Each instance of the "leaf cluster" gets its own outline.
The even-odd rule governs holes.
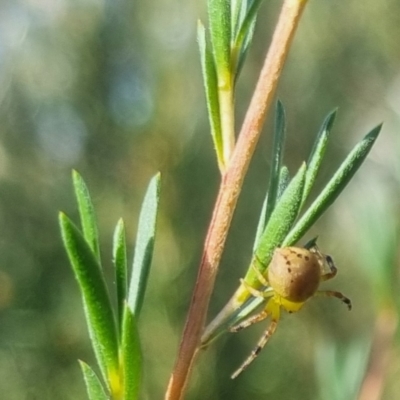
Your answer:
[[[80,363],[90,400],[123,399],[134,399],[138,397],[142,372],[142,359],[137,324],[144,297],[153,252],[159,196],[160,176],[156,175],[150,182],[140,214],[133,264],[132,276],[128,282],[127,251],[124,222],[119,220],[115,229],[113,243],[113,263],[116,283],[114,289],[117,300],[116,311],[112,307],[108,288],[105,282],[100,254],[99,238],[94,209],[87,186],[78,172],[73,171],[73,184],[79,211],[81,226],[81,230],[62,212],[59,217],[62,239],[82,296],[85,315],[91,340],[104,386],[93,369],[82,361]]]
[[[305,210],[304,206],[308,200],[324,158],[336,114],[336,110],[328,114],[321,126],[307,161],[303,163],[291,179],[288,169],[283,162],[284,145],[286,132],[286,120],[285,111],[282,103],[278,100],[276,111],[274,136],[272,150],[270,175],[268,188],[259,219],[253,250],[253,255],[244,279],[246,284],[259,289],[261,285],[254,268],[265,274],[272,257],[274,250],[278,247],[292,246],[298,243],[312,226],[327,210],[333,203],[344,189],[364,161],[380,133],[381,124],[374,128],[359,142],[353,148],[339,166],[336,171],[320,192]],[[210,341],[247,316],[259,305],[262,299],[252,297],[248,291],[245,285],[240,285],[233,297],[206,329],[202,339],[202,345],[206,346]]]

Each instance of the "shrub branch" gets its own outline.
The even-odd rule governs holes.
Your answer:
[[[308,0],[285,0],[278,21],[269,50],[267,55],[231,159],[227,169],[223,176],[211,221],[207,234],[197,279],[181,341],[178,356],[169,383],[165,398],[167,400],[182,400],[185,387],[189,377],[194,360],[198,350],[210,299],[229,227],[246,172],[260,135],[266,116],[274,97],[279,78],[303,10]]]

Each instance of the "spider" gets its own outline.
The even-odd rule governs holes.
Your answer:
[[[249,356],[230,378],[235,379],[242,371],[248,367],[261,351],[275,331],[279,321],[282,309],[290,313],[299,311],[307,301],[314,296],[319,295],[338,298],[351,310],[351,301],[340,292],[328,290],[318,290],[320,283],[333,278],[337,274],[337,269],[331,257],[320,252],[315,244],[310,248],[287,247],[275,249],[266,277],[254,266],[259,282],[266,288],[258,290],[249,285],[242,279],[241,282],[253,296],[267,299],[265,307],[261,312],[248,318],[237,325],[230,328],[230,332],[237,332],[270,316],[272,321]]]

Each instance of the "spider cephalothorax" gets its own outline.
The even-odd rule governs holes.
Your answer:
[[[237,332],[253,324],[271,316],[271,323],[260,339],[256,347],[238,370],[231,377],[236,378],[257,356],[275,331],[280,317],[281,308],[290,313],[300,310],[307,300],[316,295],[320,295],[337,298],[347,305],[351,310],[351,301],[340,292],[327,290],[318,290],[320,283],[333,278],[338,273],[331,257],[321,253],[315,245],[309,249],[293,247],[277,248],[274,252],[271,262],[267,270],[267,277],[265,277],[256,269],[257,276],[264,289],[258,290],[247,284],[242,279],[242,283],[253,296],[267,299],[264,309],[259,313],[250,317],[244,321],[230,329],[233,332]]]

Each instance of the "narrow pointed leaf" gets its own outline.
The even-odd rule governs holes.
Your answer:
[[[246,0],[231,0],[231,23],[232,31],[231,36],[234,37],[236,36],[242,22],[246,14],[248,1]]]
[[[269,264],[273,252],[276,247],[280,246],[288,233],[297,217],[301,202],[305,179],[306,167],[304,162],[284,192],[280,200],[277,204],[263,233],[259,241],[259,244],[255,253],[257,260],[254,265],[261,270],[266,268]],[[259,282],[252,268],[249,269],[244,280],[251,285],[258,286]]]
[[[248,50],[252,41],[258,13],[263,0],[253,0],[253,1],[247,12],[246,16],[242,22],[239,30],[235,40],[234,48],[238,52],[239,56],[237,61],[236,74],[237,76],[241,70],[245,60]]]
[[[205,28],[199,20],[198,27],[198,40],[204,85],[211,132],[216,152],[219,165],[223,165],[223,147],[221,126],[219,101],[218,94],[218,85],[214,61],[210,48],[210,46],[206,38]]]
[[[122,364],[124,372],[124,399],[138,399],[142,373],[142,357],[140,345],[140,341],[134,316],[131,311],[127,303],[124,310],[124,316],[122,328],[121,355]]]
[[[276,108],[276,114],[275,129],[273,143],[272,165],[271,166],[268,194],[265,222],[267,223],[275,207],[277,198],[279,183],[279,178],[282,162],[284,147],[286,125],[285,116],[285,112],[282,103],[278,100]]]
[[[364,161],[367,156],[380,132],[382,125],[379,125],[366,135],[363,140],[358,143],[343,162],[332,178],[309,208],[295,225],[285,240],[283,245],[288,246],[295,244],[308,230],[328,208],[336,199],[346,186]]]
[[[95,215],[94,208],[91,199],[89,191],[82,177],[77,171],[73,170],[72,177],[73,175],[73,183],[75,194],[77,200],[81,223],[83,234],[85,238],[95,255],[100,261],[99,239]]]
[[[144,296],[153,253],[158,207],[160,191],[160,174],[156,174],[151,180],[144,199],[141,210],[139,220],[132,274],[129,290],[128,303],[133,313],[137,319],[140,312]]]
[[[230,0],[208,0],[209,25],[212,45],[218,79],[219,82],[226,79],[230,80],[231,34],[231,27]]]
[[[253,34],[254,27],[259,9],[263,1],[264,0],[253,0],[250,6],[248,9],[244,18],[242,18],[240,28],[237,33],[235,40],[235,44],[238,48],[242,48],[248,36]]]
[[[330,132],[334,122],[336,115],[336,109],[327,116],[322,125],[315,142],[308,161],[307,164],[308,165],[304,190],[302,204],[306,201],[315,182],[321,164],[325,153],[329,137]]]
[[[118,222],[114,232],[113,245],[113,261],[115,269],[116,285],[117,296],[118,310],[118,314],[119,326],[122,327],[122,322],[124,306],[125,302],[127,299],[127,259],[126,240],[124,223],[121,218]]]
[[[255,252],[258,246],[260,237],[264,230],[266,225],[266,210],[267,206],[268,192],[264,200],[257,227],[255,239],[253,247],[253,252]],[[288,185],[290,180],[289,172],[286,166],[283,166],[280,171],[278,188],[277,199],[278,200],[280,199]]]
[[[309,240],[303,245],[301,246],[304,247],[306,249],[310,249],[316,246],[317,244],[318,236],[316,236],[314,237]]]
[[[90,366],[82,361],[79,361],[84,378],[89,400],[109,400],[109,398],[106,394],[102,385],[97,376]]]
[[[278,190],[277,197],[278,202],[289,184],[290,180],[290,176],[288,168],[286,166],[282,166],[281,168],[279,180]]]
[[[89,245],[78,229],[65,214],[60,213],[59,219],[63,242],[70,262],[79,285],[83,300],[85,313],[89,332],[96,357],[105,381],[109,384],[112,390],[110,379],[115,376],[118,370],[118,357],[116,327],[108,293],[98,261]]]
[[[263,234],[260,240],[260,244],[257,249],[257,255],[261,262],[263,261],[272,254],[273,249],[281,243],[289,231],[297,217],[304,185],[305,181],[306,166],[304,162],[298,172],[288,186],[274,210]]]
[[[257,227],[255,239],[253,246],[253,252],[255,252],[259,244],[259,241],[263,232],[265,228],[266,222],[266,214],[268,195],[268,191],[267,194],[264,200],[261,211]]]

